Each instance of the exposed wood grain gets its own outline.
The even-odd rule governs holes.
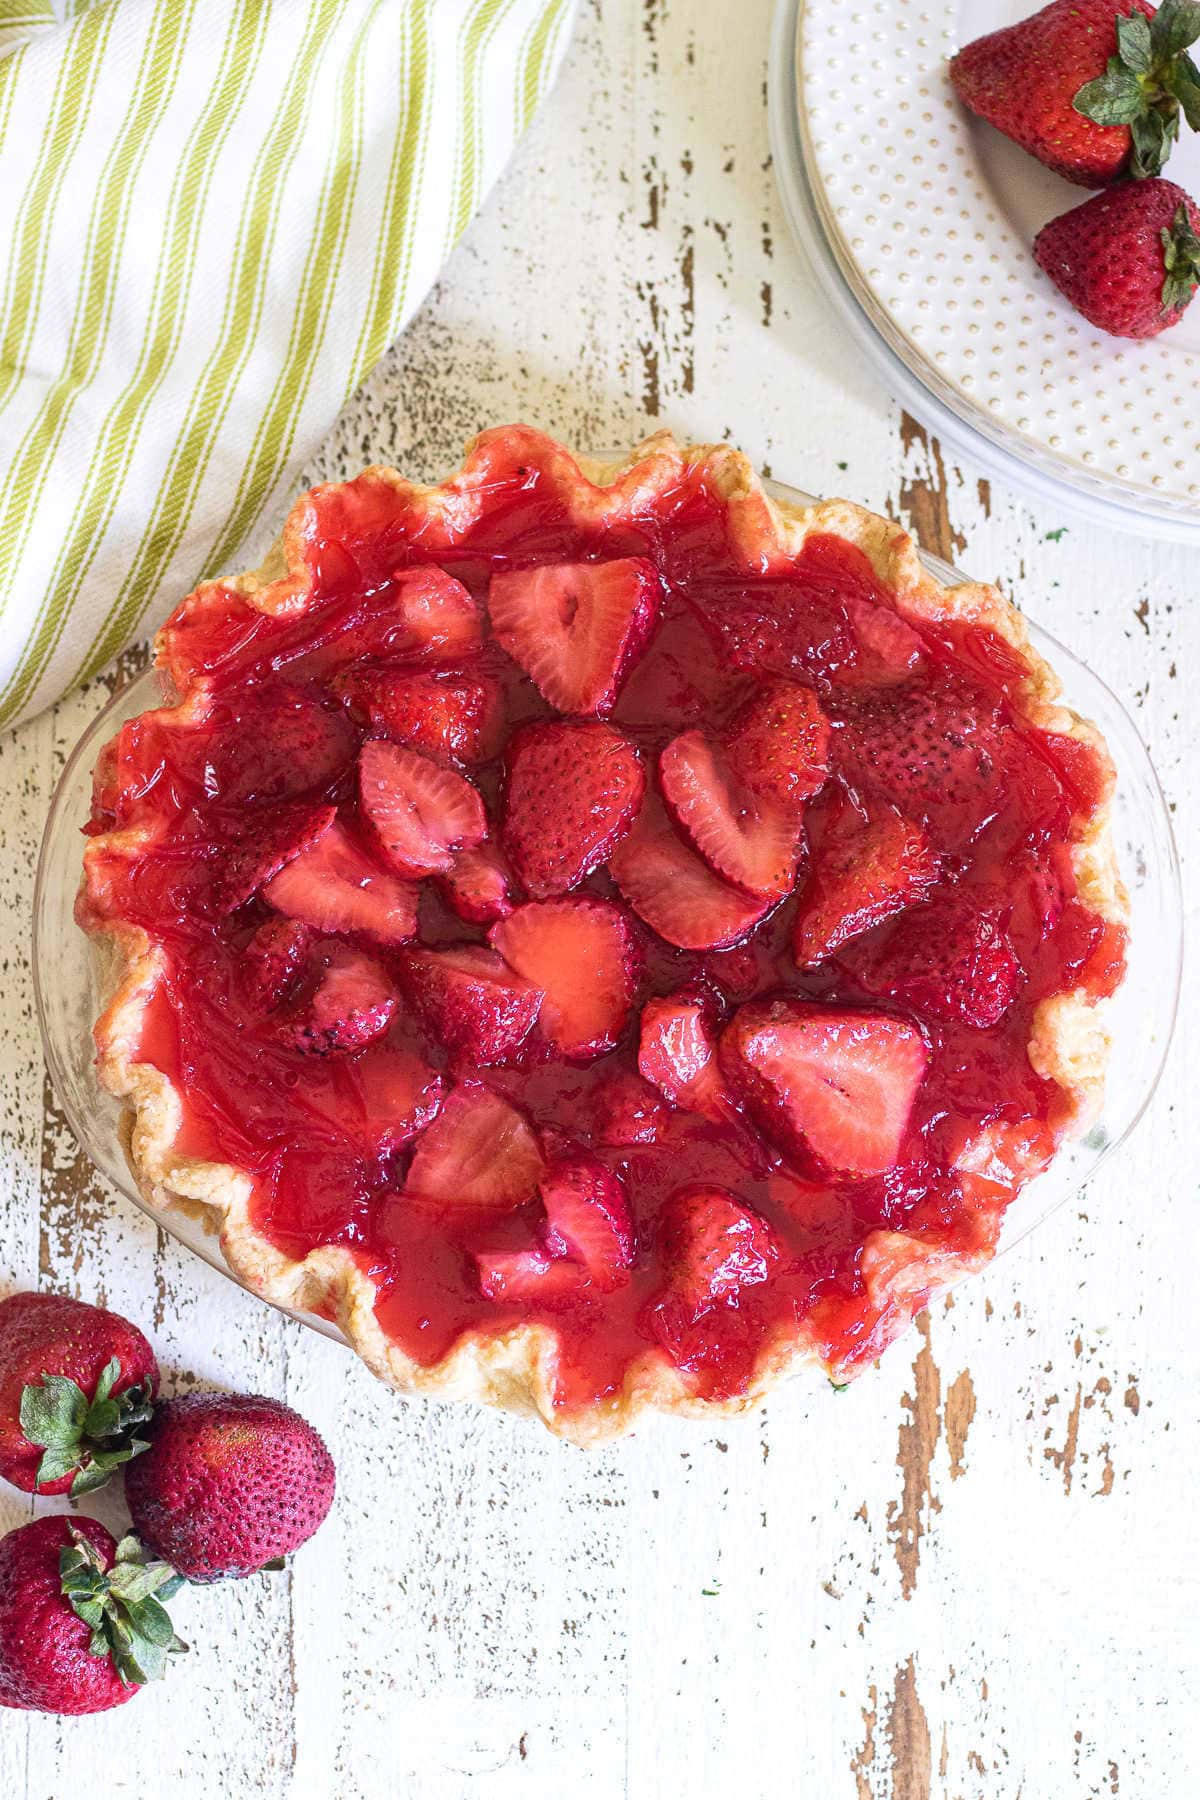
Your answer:
[[[922,1314],[915,1323],[922,1341],[914,1363],[912,1388],[902,1399],[908,1416],[900,1426],[897,1462],[902,1478],[902,1498],[889,1510],[890,1530],[904,1598],[910,1598],[917,1582],[921,1540],[926,1532],[928,1515],[940,1505],[931,1490],[931,1468],[941,1434],[941,1377],[930,1348],[930,1322],[927,1314]]]
[[[1200,1791],[1197,1717],[1200,1442],[1193,1274],[1196,1026],[1191,1022],[1148,1125],[1087,1193],[943,1306],[846,1394],[797,1384],[757,1419],[707,1431],[666,1423],[594,1458],[555,1443],[522,1422],[396,1401],[341,1351],[280,1319],[183,1252],[84,1166],[47,1088],[36,1039],[25,933],[38,840],[56,770],[105,695],[100,685],[0,744],[0,905],[9,920],[0,1044],[0,1285],[58,1283],[127,1310],[151,1326],[170,1382],[255,1386],[299,1405],[327,1436],[340,1468],[336,1516],[285,1577],[180,1596],[181,1627],[194,1646],[187,1675],[108,1720],[57,1721],[0,1714],[0,1796],[65,1800],[104,1767],[132,1800],[560,1800],[721,1800],[794,1794],[816,1800],[1186,1800]],[[1200,833],[1194,765],[1200,731],[1183,678],[1200,654],[1195,557],[1069,523],[959,469],[877,389],[794,253],[773,192],[762,92],[770,0],[721,9],[650,0],[586,0],[563,82],[423,311],[339,420],[310,477],[337,476],[379,458],[434,476],[482,423],[520,415],[587,446],[623,445],[660,419],[691,437],[729,436],[781,479],[901,512],[929,548],[1006,588],[1119,689],[1151,744],[1192,874]],[[25,1499],[0,1492],[0,1528],[29,1515]],[[104,1494],[95,1511],[118,1525],[120,1496]]]
[[[893,1794],[896,1800],[930,1800],[932,1776],[931,1742],[927,1717],[918,1692],[914,1659],[910,1656],[902,1667],[897,1669],[888,1710],[886,1733],[892,1761]]]
[[[924,549],[953,563],[966,547],[966,536],[951,523],[951,500],[947,472],[940,444],[910,414],[902,413],[900,423],[900,437],[904,470],[900,490],[900,508],[915,537]],[[981,485],[979,496],[981,506],[986,510],[985,494]]]
[[[953,1480],[961,1478],[965,1472],[965,1449],[968,1432],[975,1415],[976,1405],[973,1383],[969,1371],[964,1370],[954,1380],[947,1393],[945,1407],[945,1426],[950,1458],[950,1475]]]

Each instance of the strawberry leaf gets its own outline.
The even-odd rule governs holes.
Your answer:
[[[165,1562],[147,1561],[139,1540],[130,1533],[119,1542],[113,1564],[106,1571],[97,1548],[80,1532],[73,1530],[73,1542],[60,1552],[60,1589],[77,1615],[90,1629],[89,1654],[110,1657],[123,1683],[140,1685],[163,1676],[169,1656],[185,1652],[187,1647],[177,1636],[161,1599],[177,1591],[181,1580]]]
[[[1191,57],[1182,55],[1166,80],[1169,91],[1178,101],[1189,127],[1200,132],[1200,71]]]
[[[121,1373],[121,1362],[114,1357],[102,1368],[92,1400],[71,1378],[43,1373],[42,1380],[24,1387],[19,1412],[22,1431],[28,1443],[45,1451],[37,1469],[37,1486],[48,1486],[77,1471],[70,1491],[75,1498],[104,1484],[114,1469],[148,1447],[147,1440],[136,1434],[152,1417],[152,1396],[149,1382],[142,1382],[113,1397],[112,1390]]]
[[[1187,206],[1181,203],[1170,228],[1164,227],[1161,233],[1165,279],[1161,297],[1164,312],[1170,312],[1189,303],[1200,284],[1200,238],[1192,228]]]
[[[1200,0],[1165,0],[1151,20],[1138,13],[1116,19],[1117,54],[1109,59],[1105,74],[1081,87],[1072,101],[1075,110],[1102,127],[1129,127],[1132,143],[1128,172],[1136,179],[1159,176],[1178,137],[1181,110],[1190,127],[1200,130],[1200,74],[1185,50],[1200,37]]]
[[[1178,136],[1178,113],[1168,116],[1156,111],[1150,111],[1135,120],[1131,127],[1133,150],[1130,165],[1130,173],[1135,179],[1152,178],[1160,174],[1168,159],[1172,147]]]
[[[1129,16],[1118,16],[1116,26],[1120,60],[1126,68],[1137,73],[1147,73],[1151,69],[1154,58],[1149,20],[1142,14],[1136,13]]]
[[[36,1480],[39,1487],[45,1487],[58,1482],[75,1471],[78,1464],[78,1454],[74,1447],[47,1449],[40,1460],[37,1471]]]
[[[1143,113],[1145,106],[1143,88],[1135,73],[1125,67],[1120,58],[1110,58],[1105,74],[1084,85],[1075,96],[1073,104],[1075,110],[1102,126],[1130,125]]]
[[[1152,21],[1140,20],[1147,27],[1155,64],[1161,64],[1175,57],[1200,37],[1200,0],[1163,0]],[[1117,34],[1120,40],[1120,24]]]
[[[81,1434],[88,1407],[87,1398],[77,1384],[67,1377],[43,1373],[41,1384],[27,1384],[22,1393],[19,1416],[23,1433],[30,1444],[47,1449],[65,1449],[77,1443]]]

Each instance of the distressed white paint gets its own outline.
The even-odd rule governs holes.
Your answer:
[[[805,1800],[1186,1800],[1200,1790],[1197,1713],[1200,1446],[1194,1281],[1197,1034],[1189,1022],[1150,1120],[1088,1194],[934,1316],[928,1352],[916,1333],[849,1393],[784,1392],[763,1419],[710,1432],[665,1424],[591,1457],[506,1418],[397,1402],[334,1346],[290,1326],[179,1250],[81,1168],[69,1134],[45,1107],[25,942],[35,853],[49,793],[65,753],[104,697],[99,686],[0,745],[0,910],[10,926],[2,957],[0,1285],[57,1284],[124,1309],[151,1329],[171,1380],[252,1386],[290,1399],[325,1431],[340,1467],[338,1510],[288,1575],[180,1597],[190,1665],[122,1712],[86,1722],[0,1714],[0,1796],[64,1800],[104,1769],[108,1792],[189,1800],[263,1795],[316,1800],[605,1800],[798,1794]],[[419,318],[333,432],[314,479],[382,458],[433,476],[480,424],[521,415],[583,445],[621,445],[646,429],[648,406],[687,437],[727,434],[782,479],[897,509],[929,469],[821,306],[785,238],[769,170],[762,87],[770,0],[735,7],[587,0],[561,87]],[[1200,598],[1194,556],[1089,529],[1046,540],[1063,521],[995,491],[988,511],[966,469],[945,478],[963,565],[1005,584],[1122,692],[1148,738],[1172,803],[1193,893],[1200,843],[1195,766],[1200,730],[1189,678],[1200,657]],[[968,1369],[977,1408],[953,1480],[946,1395]],[[923,1529],[909,1598],[896,1552],[904,1490],[901,1445],[909,1470],[908,1530]],[[29,1516],[23,1499],[3,1492],[0,1529]],[[116,1523],[119,1499],[104,1495],[96,1510]],[[900,1435],[922,1418],[926,1449]]]

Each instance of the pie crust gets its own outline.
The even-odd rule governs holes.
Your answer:
[[[398,1391],[536,1413],[552,1431],[580,1445],[596,1444],[626,1433],[647,1409],[702,1418],[746,1412],[760,1405],[773,1387],[808,1363],[838,1380],[851,1373],[821,1355],[814,1313],[764,1341],[745,1391],[720,1399],[699,1398],[662,1349],[650,1347],[627,1366],[621,1391],[569,1411],[554,1402],[557,1330],[533,1321],[494,1333],[467,1331],[444,1358],[427,1367],[409,1358],[386,1334],[375,1315],[375,1285],[344,1246],[323,1246],[294,1261],[257,1230],[251,1215],[252,1179],[235,1165],[197,1160],[176,1151],[182,1097],[160,1069],[136,1059],[147,1009],[164,968],[164,954],[141,927],[99,916],[88,896],[88,869],[103,848],[135,849],[137,830],[90,837],[77,913],[100,958],[106,1005],[94,1028],[99,1080],[123,1105],[119,1132],[143,1198],[157,1211],[181,1209],[217,1233],[229,1270],[249,1289],[275,1304],[331,1317],[374,1373]],[[1114,781],[1102,738],[1093,726],[1059,703],[1060,683],[1032,646],[1020,613],[992,586],[968,584],[946,589],[924,568],[912,539],[899,525],[839,499],[800,509],[769,497],[745,456],[726,445],[679,447],[668,432],[654,433],[619,461],[606,463],[571,453],[529,430],[543,465],[569,480],[578,515],[610,520],[677,484],[684,470],[700,466],[727,506],[731,539],[757,572],[795,554],[810,533],[836,534],[863,552],[902,615],[914,621],[962,620],[986,626],[1016,650],[1025,667],[1024,712],[1030,724],[1094,745]],[[1004,1206],[979,1205],[972,1241],[943,1244],[900,1231],[875,1229],[864,1240],[861,1263],[873,1353],[879,1353],[938,1291],[987,1263],[994,1251]],[[1027,1052],[1034,1070],[1063,1089],[1071,1136],[1084,1131],[1100,1109],[1108,1046],[1102,1005],[1080,987],[1038,1004]],[[331,488],[302,495],[259,570],[199,588],[186,604],[202,608],[235,593],[265,614],[301,615],[310,602],[312,575],[306,550],[315,499]],[[481,503],[497,441],[511,442],[520,427],[484,432],[468,445],[462,469],[438,486],[413,485],[391,467],[369,468],[358,483],[385,485],[428,521],[466,521]],[[1119,925],[1127,919],[1127,902],[1115,861],[1108,798],[1093,809],[1083,835],[1070,846],[1079,896],[1091,911]],[[1020,1172],[1020,1135],[987,1126],[965,1146],[957,1165],[984,1178]]]

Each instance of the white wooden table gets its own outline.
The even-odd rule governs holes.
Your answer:
[[[171,1385],[227,1383],[285,1396],[325,1432],[340,1469],[336,1514],[287,1574],[180,1596],[176,1611],[194,1651],[169,1681],[98,1721],[0,1715],[0,1794],[7,1800],[65,1800],[103,1772],[108,1793],[187,1800],[267,1795],[319,1800],[538,1800],[801,1795],[802,1800],[1186,1800],[1200,1792],[1200,1576],[1195,1031],[1186,1020],[1167,1079],[1139,1135],[1083,1198],[937,1311],[849,1392],[786,1390],[761,1418],[713,1433],[662,1423],[601,1454],[580,1453],[515,1420],[398,1401],[337,1347],[290,1325],[183,1252],[96,1177],[74,1145],[43,1072],[32,1007],[27,931],[36,851],[55,775],[111,684],[100,683],[0,744],[0,915],[6,920],[0,1041],[0,1285],[61,1287],[126,1311],[152,1332]],[[311,479],[386,459],[422,476],[445,472],[480,425],[521,416],[584,446],[625,445],[659,419],[689,438],[728,435],[780,479],[899,511],[932,547],[1007,589],[1102,673],[1134,710],[1171,800],[1195,907],[1200,717],[1191,678],[1200,655],[1197,555],[1076,526],[1057,542],[1047,535],[1066,522],[952,467],[865,373],[790,246],[773,187],[763,101],[770,0],[729,7],[664,0],[586,0],[560,87],[422,313],[339,423]],[[29,1516],[25,1498],[3,1491],[0,1529]],[[110,1525],[121,1518],[116,1494],[95,1503]]]

